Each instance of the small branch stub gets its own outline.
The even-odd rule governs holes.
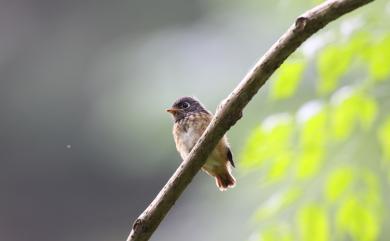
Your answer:
[[[142,223],[141,219],[138,218],[134,223],[133,225],[133,229],[136,230],[137,230]]]
[[[302,31],[305,27],[308,20],[306,17],[300,16],[302,17],[298,17],[295,22],[296,31],[297,30]]]

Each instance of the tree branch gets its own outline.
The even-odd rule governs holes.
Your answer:
[[[127,241],[145,241],[149,239],[160,223],[168,212],[199,170],[205,163],[208,156],[225,133],[241,118],[243,109],[271,75],[287,58],[291,54],[308,38],[327,24],[345,14],[366,4],[374,0],[330,0],[308,11],[296,19],[296,21],[262,57],[249,72],[240,83],[232,92],[220,105],[215,115],[207,129],[194,147],[186,160],[184,160],[176,171],[146,210],[140,215],[134,223],[130,234]]]

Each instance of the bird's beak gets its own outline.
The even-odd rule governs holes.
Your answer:
[[[166,111],[172,114],[174,114],[180,111],[180,109],[176,108],[172,108],[174,107],[166,109]]]

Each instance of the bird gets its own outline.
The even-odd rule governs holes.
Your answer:
[[[193,97],[185,96],[176,100],[170,108],[165,110],[172,115],[174,123],[173,126],[173,135],[177,150],[183,160],[185,160],[211,121],[213,116],[214,115],[204,107],[197,98]],[[202,170],[209,175],[215,178],[216,184],[220,191],[224,191],[235,186],[236,180],[232,174],[231,167],[235,167],[232,152],[225,134],[218,143],[202,167]]]

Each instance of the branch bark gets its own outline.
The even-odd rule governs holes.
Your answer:
[[[199,170],[205,163],[208,156],[222,137],[242,116],[243,109],[271,75],[303,42],[316,32],[335,19],[368,3],[374,0],[330,0],[306,12],[297,18],[295,22],[260,59],[239,84],[223,102],[219,106],[213,119],[208,127],[192,150],[187,159],[183,161],[179,167],[149,206],[135,221],[127,241],[145,241],[149,239],[160,223],[168,212]]]

